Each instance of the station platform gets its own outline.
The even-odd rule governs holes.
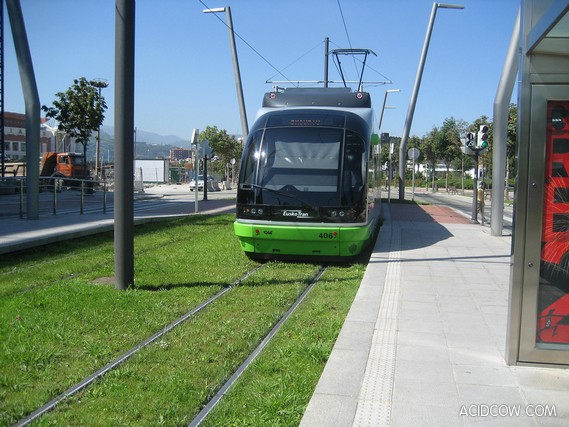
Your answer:
[[[511,253],[511,237],[492,237],[489,228],[470,223],[469,219],[446,206],[425,206],[384,203],[384,222],[360,287],[301,423],[302,427],[329,426],[468,426],[473,425],[526,426],[569,426],[569,369],[528,366],[507,366],[505,359]]]

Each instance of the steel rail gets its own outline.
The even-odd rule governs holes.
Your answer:
[[[224,396],[232,385],[236,382],[241,375],[262,351],[292,314],[296,309],[304,300],[307,295],[320,279],[327,267],[321,266],[309,284],[284,315],[279,320],[248,357],[237,369],[233,374],[221,387],[218,391],[208,402],[204,407],[191,422],[187,427],[197,427],[214,408]]]
[[[140,350],[157,340],[173,329],[181,324],[238,285],[262,268],[265,264],[261,264],[251,270],[228,286],[224,288],[205,301],[200,304],[165,327],[118,357],[91,375],[68,389],[24,418],[18,421],[13,427],[19,427],[27,425],[45,413],[55,408],[60,402],[69,397],[74,395],[126,361]]]

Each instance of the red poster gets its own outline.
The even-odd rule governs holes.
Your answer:
[[[537,343],[552,343],[569,344],[569,101],[549,101],[547,111],[546,160],[544,190],[542,236],[542,243],[538,309]]]

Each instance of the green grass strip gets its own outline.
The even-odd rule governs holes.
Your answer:
[[[303,303],[285,324],[264,351],[253,363],[216,407],[203,422],[202,426],[295,426],[299,424],[313,392],[359,286],[366,267],[361,264],[355,264],[349,267],[330,267]]]
[[[39,419],[37,425],[172,425],[186,425],[204,404],[256,346],[271,327],[289,307],[314,275],[315,265],[275,263],[265,267],[222,299],[215,302],[193,320],[183,324],[157,342],[143,349],[123,365],[83,392],[64,402],[55,410]]]
[[[108,234],[81,240],[74,240],[2,257],[0,264],[0,382],[0,426],[12,424],[138,343],[242,275],[254,265],[242,253],[232,231],[232,215],[215,217],[196,217],[165,223],[150,224],[136,228],[135,247],[135,289],[123,292],[115,290],[112,283],[114,264],[112,235]]]
[[[112,235],[108,234],[59,244],[4,257],[0,263],[0,426],[11,425],[200,303],[256,265],[246,258],[233,234],[232,214],[214,217],[197,217],[136,227],[135,243],[135,288],[128,291],[115,291],[112,281],[114,264]],[[139,352],[125,363],[36,421],[33,425],[167,425],[171,426],[186,425],[255,347],[306,286],[316,271],[316,266],[308,264],[271,263],[202,312]],[[349,267],[331,267],[289,321],[231,391],[230,396],[205,420],[212,425],[296,425],[305,409],[363,275],[365,266],[356,264]]]

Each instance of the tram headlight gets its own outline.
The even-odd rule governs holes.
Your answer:
[[[338,215],[336,211],[331,211],[331,215],[332,217],[336,217]]]
[[[252,215],[256,215],[257,214],[257,210],[256,208],[252,208],[250,212],[251,212]]]
[[[339,214],[339,216],[343,218],[345,216],[345,212],[344,211],[340,211]]]
[[[258,208],[257,212],[259,216],[260,215],[263,215],[264,212],[262,208]]]

